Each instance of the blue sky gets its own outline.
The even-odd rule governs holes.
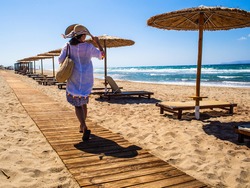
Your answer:
[[[61,35],[67,26],[74,23],[79,23],[84,25],[89,29],[92,34],[97,36],[105,34],[130,39],[135,41],[135,45],[127,47],[111,48],[108,49],[108,66],[114,67],[119,66],[125,66],[178,65],[189,64],[194,65],[197,61],[197,50],[198,32],[194,31],[171,31],[163,30],[147,26],[147,20],[154,15],[187,8],[196,7],[201,5],[210,6],[222,6],[250,11],[250,0],[76,0],[72,1],[66,0],[8,0],[6,1],[1,1],[0,10],[0,20],[1,26],[0,33],[0,37],[2,45],[0,46],[1,56],[0,64],[5,66],[12,65],[19,59],[32,56],[55,49],[61,48],[67,40],[62,38]],[[250,60],[250,28],[245,28],[226,31],[205,31],[203,43],[203,64],[210,64],[242,60]],[[94,66],[99,67],[103,65],[102,61],[94,60]],[[44,64],[46,68],[51,68],[51,60],[46,60]]]

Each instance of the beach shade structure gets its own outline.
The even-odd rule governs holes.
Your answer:
[[[24,58],[22,59],[17,61],[17,62],[26,61],[30,61],[30,62],[34,61],[34,70],[36,70],[35,67],[35,61],[37,60],[41,60],[41,74],[43,74],[43,59],[49,59],[53,57],[49,56],[33,56],[31,57]]]
[[[59,55],[60,55],[62,48],[57,49],[53,50],[52,50],[47,53],[59,53]]]
[[[32,62],[28,61],[16,61],[18,62],[14,64],[14,67],[15,71],[25,73],[28,71],[29,72],[33,72],[32,66]]]
[[[106,78],[107,74],[107,48],[120,47],[126,46],[130,46],[134,44],[135,42],[133,40],[121,38],[120,37],[105,35],[101,35],[103,36],[98,36],[100,43],[104,48],[105,52],[104,65],[104,71],[105,87],[106,90],[107,84]],[[88,39],[87,42],[90,42],[97,47],[96,43],[91,39]]]
[[[195,113],[196,119],[200,119],[199,106],[199,102],[204,98],[200,96],[200,82],[201,74],[202,54],[203,32],[205,30],[210,31],[223,30],[227,30],[239,28],[250,27],[250,12],[234,8],[218,7],[214,7],[198,6],[200,7],[184,9],[176,11],[155,15],[147,20],[147,25],[161,29],[170,30],[198,31],[199,31],[198,46],[197,72],[196,83],[196,96],[192,97],[195,101]]]
[[[54,58],[55,56],[59,56],[60,54],[60,52],[45,52],[47,53],[43,53],[36,55],[39,56],[47,56],[51,58],[52,58],[53,72],[53,77],[55,77],[55,67]]]

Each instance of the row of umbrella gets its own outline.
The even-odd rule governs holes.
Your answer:
[[[196,94],[193,98],[195,101],[195,115],[198,120],[200,116],[199,109],[199,102],[203,98],[200,94],[200,80],[201,76],[202,56],[203,30],[211,31],[222,30],[227,30],[239,28],[250,27],[250,12],[234,8],[216,7],[211,7],[199,6],[201,7],[191,8],[185,9],[162,14],[157,15],[152,17],[147,21],[147,25],[161,29],[168,30],[199,31],[198,44],[197,73],[196,82]],[[98,36],[101,44],[105,48],[104,69],[104,79],[107,75],[107,48],[126,46],[134,45],[134,41],[127,39],[123,39],[118,37],[114,37],[106,35]],[[56,50],[52,51],[33,57],[24,59],[22,61],[34,60],[54,57],[54,55],[59,55],[61,49]],[[87,40],[95,45],[91,39]],[[105,80],[105,88],[107,85],[106,78]],[[52,64],[54,65],[54,59]]]
[[[28,57],[18,60],[17,61],[18,64],[26,64],[32,62],[34,62],[34,71],[36,71],[36,70],[35,66],[36,67],[35,63],[37,60],[41,60],[41,72],[43,75],[43,60],[46,59],[52,59],[53,69],[53,76],[55,76],[55,67],[54,58],[55,56],[59,56],[61,50],[59,48],[58,50],[54,50],[47,52],[39,54],[38,54],[35,56]]]

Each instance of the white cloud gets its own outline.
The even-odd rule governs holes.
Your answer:
[[[247,38],[246,37],[242,37],[237,40],[247,40]]]
[[[250,34],[246,35],[248,36],[243,36],[238,39],[238,40],[242,41],[240,40],[248,40],[246,39],[250,38]]]

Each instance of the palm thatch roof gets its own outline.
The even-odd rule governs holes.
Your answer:
[[[51,56],[51,57],[55,56],[59,56],[60,54],[61,53],[56,53],[44,52],[46,53],[37,54],[37,56]]]
[[[122,38],[114,36],[104,35],[100,36],[98,36],[99,40],[101,45],[108,48],[115,47],[130,46],[134,44],[135,42],[132,40]],[[93,41],[92,39],[87,39],[86,41],[91,43],[96,46],[96,45]]]
[[[199,30],[199,19],[201,12],[204,16],[204,22],[203,29],[212,31],[217,30],[227,30],[231,29],[238,28],[250,27],[250,12],[234,8],[216,7],[212,7],[200,6],[200,7],[184,9],[167,13],[157,15],[152,17],[146,22],[150,26],[168,30]]]
[[[25,62],[30,61],[34,61],[42,59],[48,59],[53,57],[50,56],[34,56],[25,58],[21,59],[16,61],[18,62],[22,62],[27,61]]]
[[[62,49],[60,48],[58,49],[52,50],[47,53],[59,53],[60,56],[60,54]]]

